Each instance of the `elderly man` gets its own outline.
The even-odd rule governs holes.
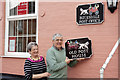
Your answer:
[[[53,46],[49,49],[48,49],[46,58],[47,62],[47,68],[48,72],[52,75],[48,78],[67,78],[67,64],[71,65],[75,65],[77,62],[75,59],[73,62],[73,59],[69,59],[66,57],[65,50],[62,46],[63,42],[63,36],[60,34],[54,34],[52,40]]]

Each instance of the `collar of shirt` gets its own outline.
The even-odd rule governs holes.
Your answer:
[[[56,50],[60,51],[58,48],[53,45],[53,46]],[[61,51],[62,50],[65,48],[61,47]]]

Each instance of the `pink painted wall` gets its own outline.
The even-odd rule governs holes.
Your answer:
[[[5,37],[5,3],[4,2],[0,2],[0,49],[3,49],[1,50],[0,51],[0,55],[3,55],[4,51],[4,47],[5,43],[4,45]]]
[[[4,24],[1,24],[5,22],[3,19],[4,19],[4,14],[3,16],[4,12],[3,7],[4,7],[4,3],[0,2],[0,13],[1,11],[0,16],[0,49],[3,49],[1,50],[0,51],[0,56],[3,55],[4,51],[3,47],[4,48],[3,42],[4,44],[4,37],[3,39],[5,28]],[[2,58],[0,58],[0,73],[2,73]]]
[[[104,7],[104,21],[102,24],[90,25],[84,25],[78,26],[76,23],[76,7],[80,4],[84,4],[79,2],[72,3],[74,2],[63,2],[65,3],[59,2],[41,2],[39,5],[39,30],[38,28],[39,34],[39,48],[41,52],[41,54],[46,55],[46,52],[48,48],[52,46],[52,41],[51,43],[52,37],[52,35],[55,33],[61,33],[64,37],[64,41],[68,40],[66,39],[74,38],[87,37],[92,40],[92,44],[93,56],[89,59],[79,62],[76,66],[72,68],[68,68],[68,77],[71,78],[99,78],[100,73],[100,69],[105,61],[110,52],[118,38],[118,10],[116,10],[114,14],[112,14],[108,11],[106,2],[102,4],[106,5]],[[118,55],[116,50],[116,52],[105,71],[104,76],[106,78],[117,78],[118,76]],[[46,15],[42,16],[43,12]]]
[[[101,67],[105,61],[114,45],[118,38],[118,10],[115,11],[114,14],[112,14],[108,11],[106,2],[102,4],[104,4],[104,21],[102,24],[90,25],[84,25],[78,26],[76,23],[76,8],[79,4],[83,4],[84,3],[76,2],[41,2],[39,3],[38,28],[38,35],[39,47],[39,51],[41,55],[46,56],[47,49],[51,47],[52,45],[52,35],[56,33],[61,33],[64,37],[64,42],[68,39],[74,38],[87,37],[92,40],[92,48],[93,56],[89,59],[87,59],[78,63],[75,67],[72,68],[68,67],[68,77],[71,78],[99,78],[100,76],[99,72]],[[24,75],[23,67],[24,65],[24,60],[26,59],[18,58],[2,58],[2,72],[4,73],[17,74]],[[118,51],[116,51],[110,62],[107,67],[105,71],[104,76],[106,78],[117,78],[118,76]],[[1,54],[3,55],[4,54],[4,50],[5,28],[5,20],[1,20],[3,21],[2,23],[0,20],[0,41],[4,41],[2,42],[0,42],[0,48],[2,49],[0,52],[0,56]],[[4,4],[0,2],[0,11],[0,16],[2,15],[4,18],[5,19],[5,12],[4,14],[5,8],[5,4]]]
[[[19,58],[3,58],[2,61],[3,62],[2,65],[2,72],[5,73],[13,74],[20,75],[24,75],[24,63],[25,59]]]
[[[24,64],[25,59],[17,58],[2,58],[0,57],[0,73],[4,73],[15,74],[23,75],[24,73],[24,68],[23,70]],[[0,52],[0,56],[2,56],[4,55],[5,41],[5,2],[1,2],[0,0],[0,18],[2,18],[0,21],[0,50],[1,48]]]

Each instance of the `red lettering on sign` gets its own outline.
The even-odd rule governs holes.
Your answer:
[[[28,14],[28,2],[21,2],[18,6],[18,15]]]

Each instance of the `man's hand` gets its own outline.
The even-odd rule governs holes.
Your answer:
[[[73,59],[69,59],[66,57],[65,61],[67,64],[71,63],[69,62],[74,60]]]
[[[86,59],[84,58],[78,58],[77,61],[80,61]]]

